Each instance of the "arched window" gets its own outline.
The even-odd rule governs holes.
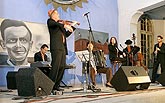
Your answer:
[[[141,42],[141,53],[143,54],[144,58],[144,64],[148,67],[152,67],[153,65],[152,60],[153,44],[153,36],[154,38],[153,32],[153,28],[151,20],[148,16],[149,15],[142,15],[139,20],[140,26],[140,32],[141,40],[140,38]]]

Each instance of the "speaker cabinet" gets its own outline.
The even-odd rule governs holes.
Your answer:
[[[19,97],[20,96],[40,96],[49,95],[51,92],[53,88],[54,84],[54,82],[45,75],[40,69],[36,68],[20,68],[17,74],[16,75],[16,80],[18,92]]]
[[[151,81],[150,80],[149,76],[148,75],[144,69],[143,67],[131,66],[121,66],[118,70],[113,77],[111,81],[111,83],[116,90],[119,91],[129,91],[139,89],[148,89],[149,86]]]
[[[157,81],[163,86],[165,86],[165,72],[164,72],[158,77]]]
[[[10,89],[17,89],[16,82],[16,77],[17,71],[9,71],[6,76],[7,84],[7,88]]]

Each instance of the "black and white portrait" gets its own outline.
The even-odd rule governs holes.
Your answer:
[[[0,58],[4,60],[0,62],[0,65],[2,65],[18,66],[22,65],[26,66],[30,65],[28,62],[28,57],[33,57],[34,53],[39,50],[40,46],[44,43],[48,43],[47,39],[49,41],[47,29],[43,29],[46,28],[46,25],[42,24],[30,23],[22,21],[7,19],[2,19],[1,22],[0,30],[1,32],[1,38],[0,42],[1,46],[0,53]],[[6,56],[5,54],[6,52]],[[44,36],[45,35],[47,36]],[[46,39],[43,39],[44,38]],[[4,58],[1,58],[2,57]],[[5,60],[6,59],[8,60]]]

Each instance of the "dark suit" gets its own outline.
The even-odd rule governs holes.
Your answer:
[[[48,59],[47,60],[47,55],[45,53],[44,58],[44,60],[43,59],[40,51],[34,54],[34,62],[40,61],[47,61]],[[50,68],[51,67],[39,67],[39,68],[45,75],[49,76]]]
[[[154,65],[152,75],[152,82],[156,82],[155,81],[157,77],[156,78],[158,68],[160,63],[161,67],[161,72],[162,74],[165,70],[165,44],[164,42],[160,48],[158,44],[155,44],[154,46],[154,50],[155,52],[157,46],[160,50],[161,51],[158,51],[157,55],[153,54],[155,55],[154,58]]]
[[[50,40],[50,49],[52,60],[51,64],[52,68],[49,75],[50,79],[55,82],[54,89],[57,89],[59,86],[63,76],[66,62],[67,46],[66,41],[66,37],[70,36],[71,34],[71,32],[65,30],[64,25],[64,24],[59,23],[50,18],[47,20],[48,30],[49,28]],[[64,41],[66,42],[63,42],[63,36],[65,40]],[[74,26],[73,29],[75,29]]]
[[[43,60],[41,53],[42,52],[37,52],[36,54],[35,52],[34,58],[34,62],[40,61],[44,61]],[[47,61],[47,55],[44,55],[44,60]]]

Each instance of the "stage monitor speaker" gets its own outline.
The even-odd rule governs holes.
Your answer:
[[[10,89],[17,89],[16,82],[16,77],[17,71],[9,71],[6,76],[7,84],[7,88]]]
[[[36,68],[20,68],[17,74],[16,75],[16,80],[18,92],[19,97],[20,96],[40,96],[49,95],[51,92],[53,88],[54,84],[54,82],[45,75],[40,69]]]
[[[164,72],[158,77],[157,81],[163,86],[165,86],[165,72]]]
[[[144,69],[143,67],[131,66],[121,66],[117,72],[116,72],[111,81],[111,83],[116,90],[119,91],[130,91],[140,89],[148,89],[149,86],[151,81],[150,80],[150,79],[147,73]]]

